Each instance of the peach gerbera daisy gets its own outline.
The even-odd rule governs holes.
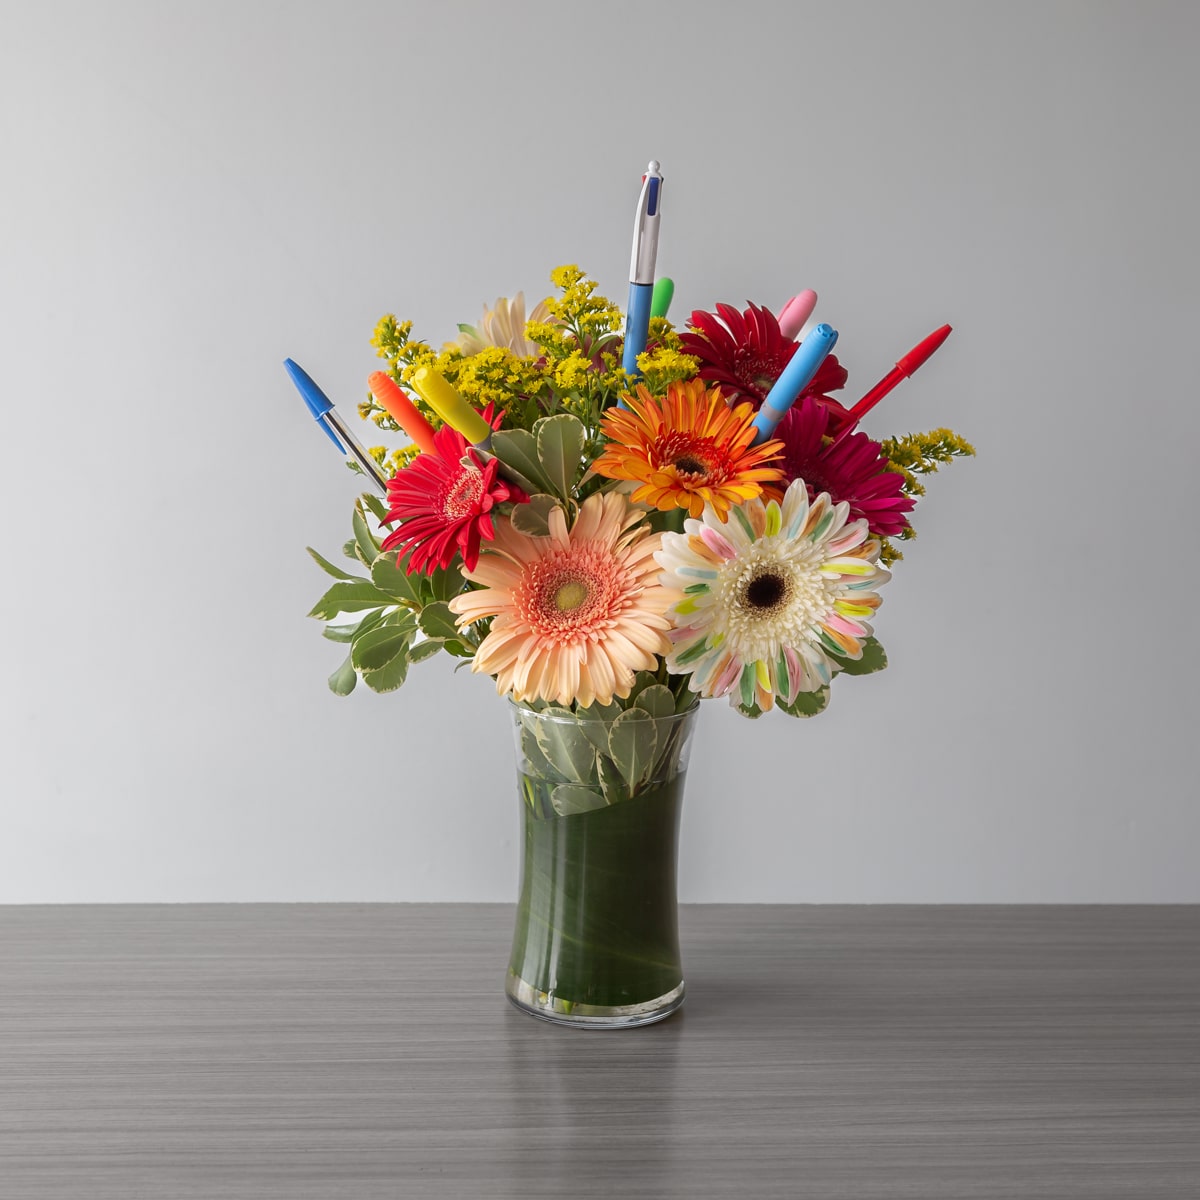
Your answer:
[[[753,406],[747,402],[730,409],[718,388],[707,390],[702,380],[670,384],[666,397],[654,398],[643,385],[621,399],[626,406],[607,409],[601,425],[610,442],[592,468],[603,477],[639,482],[631,498],[665,511],[679,507],[688,510],[691,517],[699,518],[707,503],[724,520],[731,506],[760,496],[762,483],[782,479],[781,469],[763,464],[777,455],[783,444],[772,439],[754,447]]]
[[[670,652],[667,611],[672,596],[656,581],[659,570],[653,556],[662,544],[659,535],[649,532],[640,513],[619,493],[593,495],[584,501],[570,531],[562,508],[550,511],[548,537],[531,537],[515,531],[508,520],[497,520],[494,540],[486,544],[475,569],[463,572],[467,579],[484,587],[461,594],[449,602],[461,626],[492,616],[492,626],[474,656],[472,671],[495,675],[499,694],[511,693],[516,701],[540,699],[564,705],[606,704],[631,692],[636,671],[655,669],[658,656]]]

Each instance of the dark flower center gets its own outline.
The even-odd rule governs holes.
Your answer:
[[[751,579],[746,586],[742,597],[743,605],[759,612],[769,612],[778,609],[786,600],[790,593],[790,581],[782,575],[769,571],[765,571]]]
[[[685,455],[676,459],[674,464],[678,472],[700,475],[707,472],[706,464],[697,458]]]
[[[737,354],[734,366],[734,373],[743,387],[762,396],[768,392],[777,380],[782,370],[782,365],[776,355],[742,350]]]

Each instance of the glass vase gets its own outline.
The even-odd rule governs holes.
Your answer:
[[[579,712],[513,704],[522,831],[521,883],[506,991],[514,1005],[542,1019],[578,1026],[627,1027],[663,1020],[683,1004],[684,985],[678,939],[676,881],[678,835],[688,753],[699,705],[678,713],[668,687],[658,685],[640,694],[632,708],[592,708]]]

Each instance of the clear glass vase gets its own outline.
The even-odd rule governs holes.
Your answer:
[[[566,710],[513,704],[522,828],[521,884],[506,991],[513,1004],[534,1015],[557,1023],[598,1027],[629,1027],[663,1019],[683,1004],[684,986],[678,938],[676,886],[677,843],[688,753],[699,705],[678,714],[668,688],[660,686],[638,696],[639,703],[623,712],[615,706],[573,714]]]

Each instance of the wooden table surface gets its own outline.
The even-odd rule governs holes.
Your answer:
[[[684,1011],[660,1025],[618,1032],[558,1029],[513,1010],[502,994],[513,908],[502,905],[230,905],[220,906],[0,907],[0,1198],[189,1198],[700,1197],[940,1198],[1033,1197],[1139,1200],[1200,1197],[1200,907],[685,907],[681,918],[688,996]]]

